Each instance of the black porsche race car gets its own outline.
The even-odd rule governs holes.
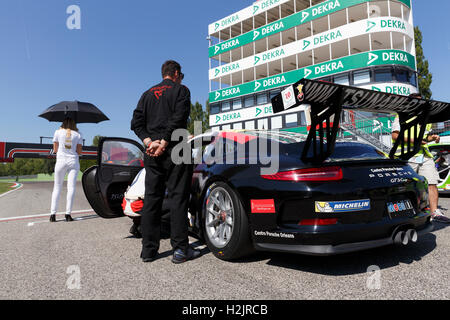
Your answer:
[[[311,105],[312,124],[308,135],[289,132],[260,131],[218,132],[197,137],[189,142],[193,150],[193,157],[201,160],[194,165],[189,212],[190,231],[205,241],[208,247],[215,256],[224,260],[237,259],[255,250],[286,252],[316,255],[331,255],[373,248],[396,243],[406,245],[409,241],[416,242],[420,236],[432,230],[431,215],[424,209],[428,206],[427,183],[423,177],[416,174],[404,160],[391,158],[368,144],[340,140],[337,136],[341,106],[322,110],[309,95],[318,96],[316,91],[308,91],[308,84],[318,83],[310,80],[303,83],[304,88],[295,87],[296,104],[307,103]],[[82,180],[86,197],[97,214],[107,219],[122,216],[127,203],[138,216],[142,197],[124,200],[124,195],[136,176],[142,172],[144,149],[140,143],[123,138],[105,138],[100,141],[98,156],[98,164],[85,172]],[[328,93],[328,98],[321,100],[324,105],[335,106],[334,100],[342,102],[343,89],[348,87],[319,83],[328,86],[329,91],[335,87],[341,90],[338,97]],[[277,158],[277,170],[269,174],[265,169]],[[274,97],[273,104],[275,110],[280,109],[279,102]],[[266,152],[260,152],[263,145]]]

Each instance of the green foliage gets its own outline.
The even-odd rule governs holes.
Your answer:
[[[0,176],[16,176],[16,180],[18,180],[18,177],[24,175],[34,175],[39,173],[43,173],[45,162],[47,160],[41,159],[16,159],[13,163],[4,164],[0,165],[1,169],[0,170]]]
[[[94,146],[98,147],[100,139],[104,136],[98,135],[96,135],[93,139],[92,146]]]
[[[414,28],[415,37],[416,53],[417,65],[418,77],[419,91],[423,97],[427,99],[431,99],[432,95],[431,87],[432,79],[432,75],[429,70],[429,65],[428,60],[426,60],[422,46],[423,36],[418,26]]]
[[[42,169],[42,171],[38,173],[42,173],[46,174],[51,175],[54,173],[55,163],[56,165],[56,160],[54,159],[45,159],[44,162]]]
[[[188,128],[187,126],[188,131],[192,134],[197,133],[195,134],[199,134],[199,132],[194,132],[195,126],[194,128],[195,121],[200,121],[202,124],[202,133],[206,132],[209,128],[209,118],[210,110],[209,101],[207,101],[206,103],[206,107],[204,110],[202,105],[198,102],[195,103],[195,105],[191,104],[191,111],[190,116],[188,120]]]
[[[80,160],[80,171],[83,173],[89,168],[97,164],[97,161],[95,160]]]

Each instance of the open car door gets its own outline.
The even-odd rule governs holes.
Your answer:
[[[144,166],[144,146],[130,139],[118,138],[102,138],[99,143],[97,165],[90,168],[83,174],[82,182],[85,195],[94,211],[100,216],[104,218],[113,218],[123,216],[122,203],[125,191],[132,182],[135,177]]]

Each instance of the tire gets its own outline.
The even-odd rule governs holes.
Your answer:
[[[213,254],[219,259],[228,261],[237,259],[253,253],[254,249],[250,235],[247,215],[237,194],[230,186],[223,182],[215,182],[207,190],[203,205],[203,215],[202,224],[203,234],[208,247]]]

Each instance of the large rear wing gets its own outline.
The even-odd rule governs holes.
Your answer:
[[[311,125],[301,159],[306,162],[320,163],[325,161],[333,153],[338,133],[343,109],[380,113],[398,113],[401,129],[399,136],[391,151],[389,157],[393,158],[399,146],[401,146],[401,155],[397,157],[407,161],[419,151],[424,137],[426,125],[430,123],[443,122],[450,119],[450,103],[414,98],[325,82],[314,80],[303,79],[290,86],[272,99],[272,106],[275,114],[305,104],[311,106]],[[408,143],[404,146],[405,137],[414,137],[414,146]]]

